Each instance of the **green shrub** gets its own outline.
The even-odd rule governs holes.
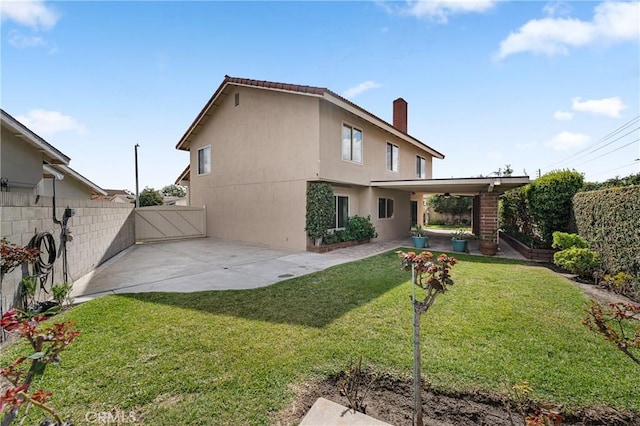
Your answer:
[[[510,235],[515,237],[521,234],[533,236],[533,220],[530,213],[525,194],[527,186],[514,189],[505,193],[500,197],[499,208],[499,213],[501,228]],[[526,242],[521,240],[522,243]]]
[[[329,233],[323,238],[322,243],[324,245],[329,245],[334,244],[340,242],[338,235],[337,235],[334,233]]]
[[[640,300],[640,288],[632,275],[624,272],[620,272],[614,275],[606,274],[600,282],[601,285],[617,294],[620,294],[628,297],[634,300]]]
[[[574,247],[555,253],[553,259],[555,264],[567,270],[584,278],[592,278],[593,274],[598,266],[600,265],[600,259],[598,253],[587,248],[580,248]]]
[[[335,242],[344,242],[353,240],[347,231],[345,230],[339,229],[341,230],[337,230],[333,233],[337,241]]]
[[[580,235],[590,241],[591,247],[600,254],[604,270],[611,274],[625,272],[635,277],[637,282],[640,277],[640,257],[638,249],[640,245],[640,186],[624,187],[577,193],[573,199],[573,207],[577,229]]]
[[[568,232],[572,230],[571,200],[574,195],[579,191],[583,184],[583,175],[575,171],[562,170],[549,173],[537,179],[527,186],[524,190],[530,212],[536,226],[536,230],[544,243],[550,248],[553,240],[552,235],[554,231]]]
[[[51,291],[53,299],[57,302],[59,306],[63,306],[66,301],[70,305],[72,302],[70,295],[72,288],[72,284],[66,283],[59,283],[51,286]]]
[[[330,183],[322,182],[308,183],[307,194],[306,217],[306,230],[309,236],[314,239],[323,237],[327,235],[327,231],[332,225],[335,213],[333,188]]]
[[[372,238],[376,238],[378,236],[374,226],[372,225],[370,216],[365,217],[354,215],[356,216],[349,217],[346,229],[348,233],[352,240],[360,241]]]
[[[557,231],[553,233],[553,241],[552,248],[556,248],[564,250],[572,248],[589,248],[589,243],[579,235],[567,233]]]

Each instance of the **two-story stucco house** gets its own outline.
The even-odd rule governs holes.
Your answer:
[[[176,149],[190,151],[190,165],[179,177],[180,183],[189,185],[189,203],[194,206],[207,206],[207,235],[219,238],[253,242],[275,247],[304,250],[310,242],[305,231],[307,184],[324,180],[334,186],[337,227],[342,227],[350,215],[370,216],[381,240],[407,237],[411,222],[421,222],[423,192],[453,192],[457,185],[466,193],[477,196],[479,208],[485,205],[494,212],[490,227],[497,228],[497,192],[485,197],[494,187],[487,179],[471,179],[440,182],[432,179],[432,160],[445,158],[443,154],[407,133],[407,104],[401,97],[393,102],[393,124],[387,122],[328,89],[324,88],[245,79],[226,76],[218,88],[177,144]]]

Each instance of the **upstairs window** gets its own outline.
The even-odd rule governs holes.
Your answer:
[[[335,213],[332,227],[335,229],[346,228],[349,215],[348,201],[348,197],[344,196],[335,196],[334,199]]]
[[[378,219],[392,218],[394,213],[394,200],[386,198],[378,198]]]
[[[416,175],[417,177],[422,179],[426,179],[426,162],[425,158],[418,156],[416,158]]]
[[[398,172],[398,164],[399,148],[395,145],[387,142],[386,161],[386,167],[387,171]]]
[[[203,175],[211,173],[211,145],[198,149],[197,156],[198,163],[197,172],[198,175]]]
[[[362,163],[362,145],[363,135],[361,130],[343,123],[342,134],[342,159],[346,161],[350,161],[358,163]]]

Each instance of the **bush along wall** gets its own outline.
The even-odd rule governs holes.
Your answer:
[[[323,238],[327,235],[327,231],[332,225],[333,219],[335,212],[333,187],[329,183],[323,182],[313,182],[308,184],[307,191],[306,216],[306,230],[310,238],[315,239]]]
[[[613,274],[624,272],[631,274],[634,278],[636,286],[640,285],[640,185],[621,188],[615,188],[578,193],[573,198],[573,209],[577,228],[580,235],[591,242],[591,246],[600,254],[603,266],[606,272]]]

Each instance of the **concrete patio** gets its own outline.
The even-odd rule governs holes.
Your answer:
[[[108,294],[150,292],[189,292],[213,290],[238,290],[264,287],[283,280],[323,270],[332,266],[368,257],[401,247],[412,247],[411,238],[399,240],[376,242],[345,248],[322,254],[274,249],[241,242],[206,238],[136,245],[128,248],[75,282],[72,295],[77,303]],[[437,231],[429,230],[429,250],[451,252],[450,231]],[[501,243],[498,256],[523,260],[521,255],[505,243]],[[477,241],[469,241],[469,250],[471,255],[480,255]]]

